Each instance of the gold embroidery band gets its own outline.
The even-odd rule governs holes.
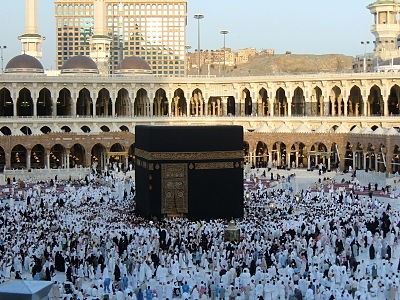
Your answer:
[[[207,163],[195,163],[195,169],[199,170],[216,169],[230,169],[234,168],[234,162],[211,162]]]
[[[219,151],[197,152],[149,152],[141,149],[135,148],[135,156],[148,160],[154,160],[158,161],[163,160],[172,160],[170,161],[176,160],[180,161],[197,160],[228,160],[243,159],[244,155],[244,151],[240,150],[238,151]]]

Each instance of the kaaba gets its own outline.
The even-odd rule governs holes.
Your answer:
[[[148,218],[156,217],[183,216],[191,219],[238,218],[243,217],[244,210],[243,203],[243,128],[239,126],[147,126],[137,125],[135,129],[135,169],[136,191],[136,214]]]

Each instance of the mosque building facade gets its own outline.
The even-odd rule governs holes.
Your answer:
[[[5,73],[0,75],[0,169],[53,169],[97,166],[104,167],[107,163],[118,162],[125,167],[134,162],[135,125],[241,125],[244,129],[244,152],[246,161],[256,166],[271,166],[312,169],[322,162],[329,170],[367,169],[392,174],[400,171],[400,72],[350,73],[329,73],[269,76],[223,77],[158,77],[153,66],[138,55],[127,55],[118,65],[110,77],[107,68],[107,54],[113,44],[107,34],[105,0],[96,0],[94,4],[96,31],[90,39],[90,48],[97,51],[72,56],[60,65],[60,75],[46,75],[40,60],[42,38],[34,25],[28,36],[35,36],[33,50],[14,57],[6,64]],[[369,6],[374,13],[383,7],[397,13],[399,5],[395,2],[388,9],[387,2],[379,0]],[[26,0],[34,12],[36,0]],[[36,24],[29,18],[37,18],[31,15],[26,20],[27,24]],[[377,53],[386,53],[385,48],[377,47]],[[378,20],[383,16],[378,12]]]

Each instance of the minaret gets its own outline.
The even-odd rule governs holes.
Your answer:
[[[25,0],[25,31],[23,35],[19,36],[19,40],[21,41],[22,47],[22,54],[26,54],[34,57],[40,60],[42,57],[42,43],[45,38],[38,33],[37,20],[37,0]]]
[[[109,66],[110,52],[111,38],[107,34],[106,23],[105,4],[104,0],[94,0],[94,22],[93,35],[91,39],[90,56],[97,64],[98,68],[100,74],[104,75],[109,73]]]
[[[400,3],[396,0],[378,0],[367,7],[374,17],[371,31],[375,36],[375,54],[383,60],[387,60],[396,57],[400,57],[400,52],[398,46],[398,37],[400,33],[399,12],[400,14]]]

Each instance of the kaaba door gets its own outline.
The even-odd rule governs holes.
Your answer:
[[[162,164],[161,173],[162,194],[161,205],[161,214],[168,216],[180,216],[188,214],[188,177],[187,164]]]

